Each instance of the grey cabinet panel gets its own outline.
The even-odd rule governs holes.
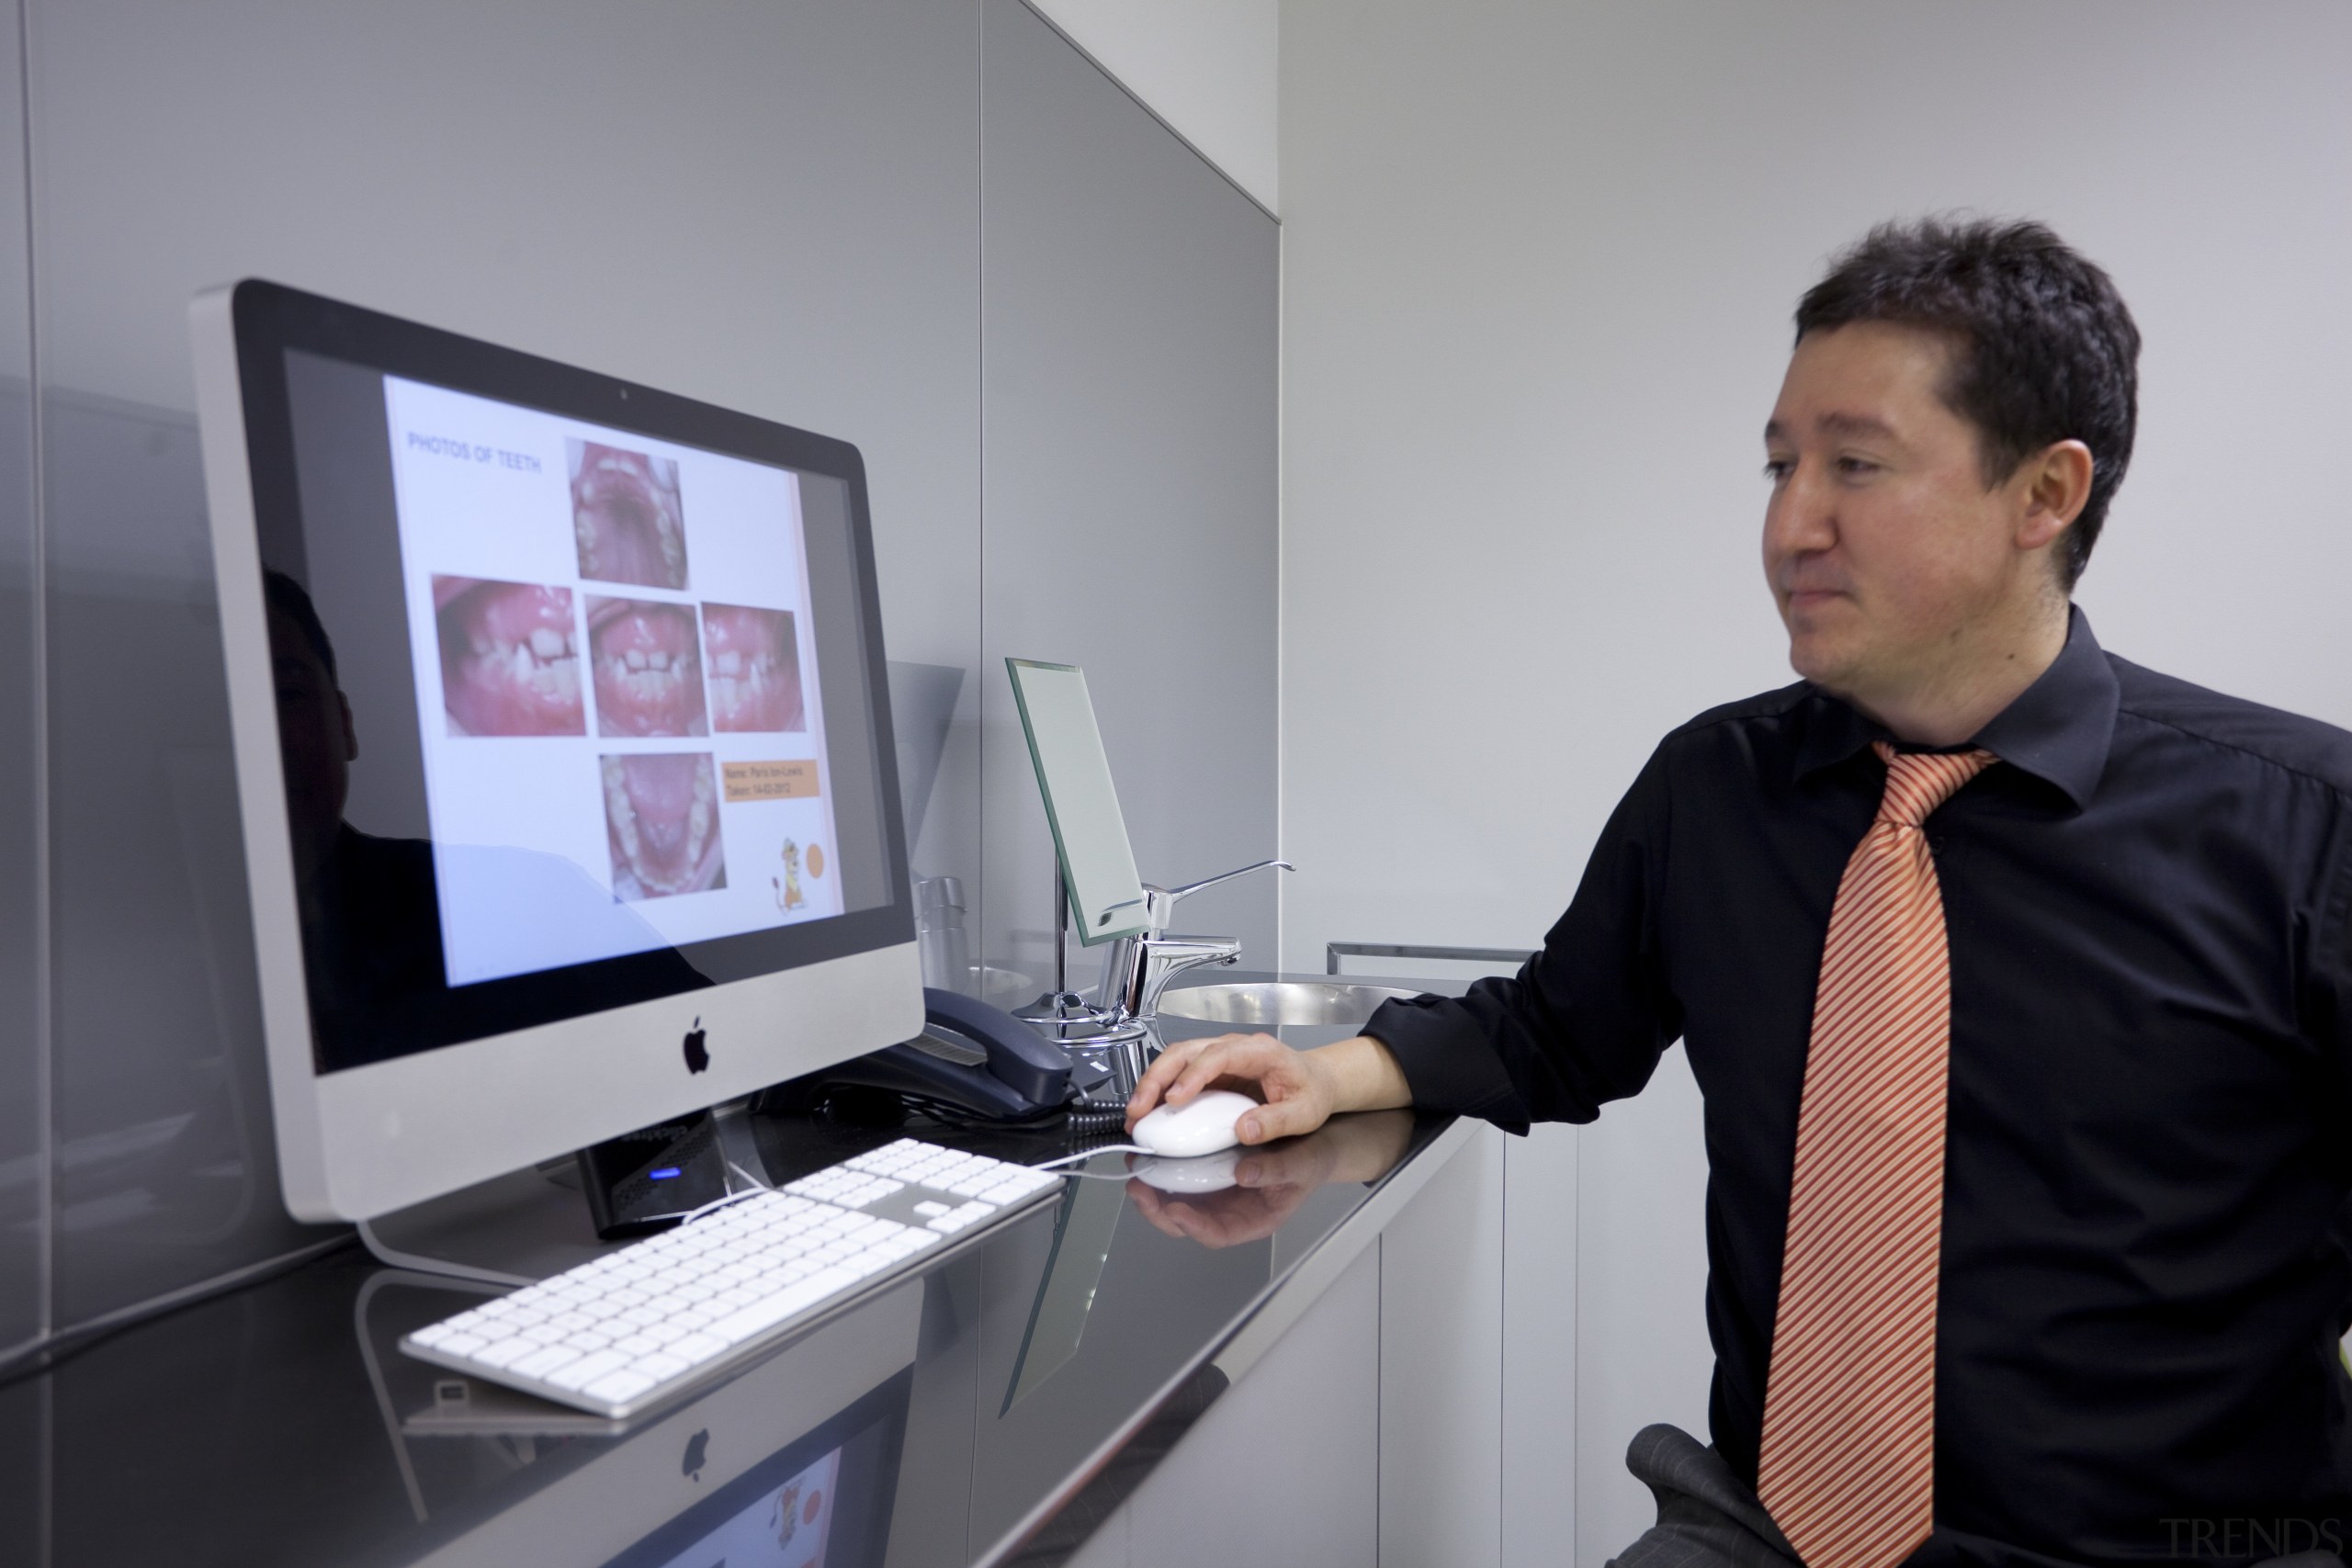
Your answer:
[[[1037,979],[1049,970],[1051,844],[1001,659],[1009,655],[1084,665],[1142,876],[1167,886],[1275,854],[1278,227],[1019,0],[982,0],[984,510],[983,789],[987,873],[982,935],[989,960]],[[1263,876],[1206,893],[1182,908],[1183,929],[1241,936],[1246,961],[1273,964],[1277,892]]]
[[[1502,1562],[1500,1517],[1503,1429],[1503,1134],[1483,1127],[1383,1233],[1381,1255],[1379,1560],[1385,1565],[1445,1563],[1457,1568],[1488,1568]]]
[[[40,916],[38,787],[39,746],[37,573],[33,504],[29,284],[26,265],[22,92],[17,7],[0,11],[0,1354],[42,1332],[47,1288],[45,1072],[38,972]]]
[[[265,1101],[201,486],[192,439],[186,303],[203,286],[258,274],[851,439],[866,457],[892,658],[972,671],[979,661],[978,17],[972,5],[822,0],[684,12],[612,0],[434,0],[394,7],[322,7],[291,0],[212,0],[160,8],[129,0],[31,0],[33,216],[48,483],[51,781],[56,798],[54,924],[61,1324],[84,1320],[280,1250],[299,1237],[277,1197]],[[962,744],[950,743],[915,863],[978,880],[977,696],[967,674]],[[8,1179],[15,1077],[0,1080],[0,1205],[15,1201]],[[0,1342],[16,1318],[14,1258],[0,1256]],[[0,317],[6,316],[12,247],[0,218]],[[0,496],[0,567],[22,554]],[[15,708],[0,707],[0,739],[17,738]],[[0,801],[0,832],[28,820]]]
[[[1381,1252],[1374,1247],[1359,1258],[1270,1351],[1206,1413],[1130,1500],[1129,1559],[1134,1568],[1192,1568],[1200,1564],[1261,1562],[1333,1568],[1374,1568],[1379,1556],[1382,1313]]]

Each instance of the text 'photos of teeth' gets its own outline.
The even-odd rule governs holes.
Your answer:
[[[581,585],[506,581],[437,573],[432,578],[447,732],[452,738],[588,737],[593,705],[594,736],[635,741],[807,730],[793,612],[694,600],[686,513],[676,460],[575,438],[567,441],[571,518]],[[709,750],[666,748],[596,755],[615,897],[631,902],[725,888],[719,766]],[[580,649],[585,646],[589,680],[582,682]],[[595,592],[589,583],[640,592]]]

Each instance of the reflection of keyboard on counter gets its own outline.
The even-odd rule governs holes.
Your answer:
[[[971,1227],[1001,1222],[1060,1186],[1060,1176],[907,1139],[827,1168],[775,1190],[748,1194],[674,1228],[413,1333],[401,1341],[402,1350],[424,1360],[615,1418],[635,1414],[684,1385],[715,1378],[843,1296],[913,1267],[922,1255]]]

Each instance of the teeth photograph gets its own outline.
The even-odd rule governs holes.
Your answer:
[[[805,731],[806,726],[795,619],[792,612],[705,603],[701,607],[704,644],[708,655],[712,728],[718,732]]]
[[[688,586],[686,544],[676,461],[575,438],[567,442],[572,510],[581,575],[586,579],[671,590],[684,590]]]
[[[713,761],[708,753],[633,753],[600,759],[615,896],[625,903],[713,890],[726,886],[725,860]]]
[[[443,691],[450,736],[584,736],[585,725],[571,589],[435,575],[433,580],[439,627]]]
[[[615,599],[588,593],[586,602],[598,734],[605,737],[680,737],[706,735],[705,698],[694,607],[664,602]]]

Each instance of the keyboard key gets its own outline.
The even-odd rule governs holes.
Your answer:
[[[517,1337],[498,1341],[479,1351],[471,1353],[469,1359],[480,1366],[493,1370],[504,1370],[524,1357],[543,1348],[537,1342]]]
[[[509,1370],[520,1377],[540,1379],[550,1371],[580,1358],[580,1353],[567,1346],[557,1344],[546,1346],[513,1362]]]
[[[635,1370],[660,1382],[673,1378],[689,1370],[691,1363],[668,1353],[655,1353],[640,1358],[635,1366]]]
[[[727,1341],[708,1333],[698,1332],[687,1335],[675,1341],[663,1352],[656,1352],[676,1357],[690,1365],[698,1365],[729,1348]]]
[[[652,1388],[656,1380],[632,1369],[611,1372],[596,1382],[588,1385],[582,1392],[593,1397],[617,1404],[632,1399]]]
[[[609,1349],[584,1355],[547,1375],[546,1382],[560,1389],[577,1390],[614,1371],[628,1365],[628,1359]]]

